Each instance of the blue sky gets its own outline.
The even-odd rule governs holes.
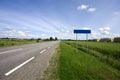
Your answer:
[[[93,38],[110,37],[116,37],[120,36],[120,0],[0,0],[0,37],[5,37],[24,38],[39,38],[37,37],[45,38],[49,38],[50,36],[57,37],[60,39],[75,39],[75,35],[73,32],[74,29],[90,29],[93,31],[92,32],[89,36],[89,38]],[[80,33],[79,37],[80,39],[84,39],[85,37],[85,35],[81,35]]]

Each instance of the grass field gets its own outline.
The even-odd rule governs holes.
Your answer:
[[[0,47],[12,46],[16,45],[20,45],[27,44],[36,43],[36,40],[30,40],[18,39],[12,39],[14,40],[6,39],[0,39]]]
[[[120,44],[119,43],[115,43],[109,42],[110,43],[106,42],[87,42],[89,50],[90,49],[92,49],[102,53],[106,55],[112,56],[113,57],[117,59],[120,59],[120,51],[119,47],[120,49]],[[78,46],[82,47],[80,46],[85,47],[86,47],[86,43],[84,42],[79,42],[81,41],[77,42]],[[71,44],[76,44],[76,42],[74,41],[72,42],[68,42]]]
[[[50,76],[49,77],[47,80],[120,80],[120,71],[114,68],[109,65],[108,65],[105,63],[104,63],[98,59],[94,56],[90,54],[87,54],[86,52],[76,49],[74,46],[68,45],[69,44],[65,42],[61,42],[59,48],[59,49],[56,54],[57,55],[59,56],[57,60],[55,61],[57,62],[53,61],[53,63],[57,63],[57,67],[54,67],[54,69],[52,73],[49,71],[52,75]],[[72,44],[71,41],[70,44]],[[50,65],[53,66],[55,65]],[[42,79],[45,80],[47,79]]]
[[[120,44],[118,43],[113,43],[99,42],[87,42],[88,44],[88,50],[86,47],[86,43],[84,42],[77,42],[77,47],[80,51],[81,50],[85,52],[89,52],[87,53],[91,54],[96,57],[103,62],[104,62],[112,66],[112,67],[117,69],[120,70],[120,51],[119,47],[120,49]],[[73,42],[69,41],[71,42],[65,42],[68,44],[74,47],[76,47],[76,42],[72,41]]]

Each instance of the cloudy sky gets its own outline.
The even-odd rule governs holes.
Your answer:
[[[73,32],[74,29],[89,29],[93,32],[89,35],[89,38],[93,38],[110,37],[116,37],[120,36],[120,0],[0,0],[0,38],[3,37],[25,38],[36,38],[40,37],[43,38],[47,38],[51,36],[56,37],[57,37],[60,39],[75,39],[75,35]],[[80,33],[79,38],[82,39],[85,37],[85,34],[81,34]]]

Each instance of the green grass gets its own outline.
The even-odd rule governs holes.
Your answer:
[[[119,47],[120,49],[120,44],[119,43],[105,42],[88,42],[87,41],[88,45],[89,48],[97,51],[109,56],[111,56],[117,59],[120,59],[120,51]],[[86,47],[86,43],[84,42],[80,42],[79,40],[78,45],[81,46]],[[77,42],[73,41],[71,42],[70,43],[70,44],[74,44]]]
[[[30,40],[18,39],[11,40],[9,39],[0,39],[0,47],[5,47],[10,46],[21,45],[26,44],[37,43],[36,40]]]
[[[119,71],[104,63],[99,60],[95,57],[80,50],[79,50],[72,46],[67,44],[64,42],[60,42],[60,45],[58,50],[56,54],[57,56],[57,61],[55,56],[55,60],[52,62],[50,63],[57,63],[57,64],[57,67],[55,67],[54,66],[56,66],[56,65],[51,65],[49,65],[53,67],[51,71],[49,71],[52,75],[47,77],[49,77],[51,78],[47,78],[47,79],[48,80],[120,80],[120,71]],[[47,80],[46,79],[44,79],[42,80]]]
[[[120,44],[118,43],[113,43],[99,42],[88,42],[88,50],[86,47],[86,43],[84,42],[77,42],[77,47],[80,51],[81,50],[85,52],[89,52],[87,53],[91,54],[96,57],[103,62],[104,62],[112,66],[112,67],[117,69],[120,70],[120,48],[119,50]],[[65,42],[68,44],[76,48],[76,42],[72,41],[68,41],[70,42]]]
[[[59,53],[60,49],[59,46],[58,46],[55,51],[55,52],[51,58],[51,61],[50,59],[49,64],[47,68],[44,72],[40,78],[40,80],[59,80],[59,78],[57,72],[57,67],[59,58],[60,52]]]

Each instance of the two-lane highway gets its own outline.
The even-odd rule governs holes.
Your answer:
[[[59,42],[60,41],[53,41],[51,42],[45,42],[41,43],[33,44],[18,46],[8,47],[4,48],[0,48],[0,80],[39,80],[41,74],[44,70],[48,64],[50,58],[56,47]]]

